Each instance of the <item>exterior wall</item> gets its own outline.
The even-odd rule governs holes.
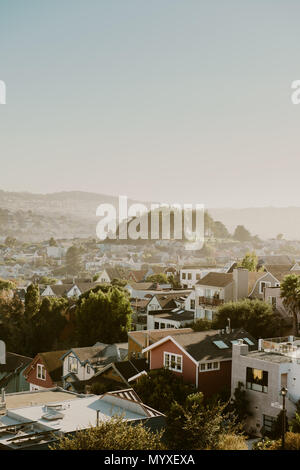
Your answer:
[[[226,361],[220,361],[220,370],[216,370],[201,372],[199,372],[198,389],[200,391],[206,396],[210,396],[223,391],[226,389],[230,390],[231,386],[231,366],[232,360]]]
[[[263,294],[264,301],[272,305],[274,309],[275,309],[280,312],[283,316],[289,316],[289,315],[284,306],[280,294],[280,287],[266,287],[264,291],[264,296]]]
[[[156,297],[154,296],[150,301],[147,306],[147,310],[146,308],[147,314],[149,314],[149,311],[154,310],[161,310],[161,307]]]
[[[259,279],[258,280],[255,285],[252,292],[250,293],[249,297],[253,299],[254,298],[260,299],[263,300],[264,298],[264,294],[262,293],[260,293],[260,283],[263,282],[270,282],[270,287],[276,287],[277,284],[278,286],[278,280],[270,273],[265,273],[267,274]]]
[[[172,371],[175,374],[183,378],[186,383],[191,383],[196,385],[196,364],[179,348],[170,340],[158,346],[150,351],[150,370],[155,369],[164,368],[164,351],[173,354],[177,354],[182,356],[182,372]]]
[[[90,364],[81,365],[81,363],[80,362],[72,352],[71,352],[66,356],[65,357],[63,363],[63,375],[64,377],[68,374],[70,373],[68,366],[68,358],[71,356],[76,358],[77,360],[78,372],[76,373],[73,372],[80,381],[90,379],[94,374],[95,373],[92,367],[90,365],[90,373],[87,373],[87,366]]]
[[[147,317],[147,330],[157,329],[168,328],[178,328],[187,326],[193,323],[194,321],[193,319],[184,321],[177,321],[168,319],[160,318],[159,315],[150,315],[150,313]],[[159,323],[159,328],[155,328],[155,323]],[[161,326],[164,325],[163,327]]]
[[[129,335],[128,338],[128,357],[129,359],[133,357],[134,355],[138,353],[143,357],[145,356],[142,352],[143,347],[142,347],[135,342]]]
[[[23,374],[23,373],[27,367],[27,366],[20,370],[15,374],[12,375],[7,384],[6,386],[5,384],[5,389],[6,393],[13,393],[25,391],[29,391],[30,387],[29,383],[26,380]],[[10,372],[6,372],[2,373],[0,371],[0,381],[6,377],[7,376],[11,374]]]
[[[248,269],[239,268],[235,268],[233,271],[233,277],[234,281],[233,286],[233,297],[235,301],[248,297],[248,283],[249,273]]]
[[[107,270],[105,270],[100,273],[99,272],[99,277],[97,281],[98,283],[107,282],[105,283],[110,283],[111,281],[109,276],[106,271]]]
[[[44,363],[42,358],[38,355],[34,360],[33,367],[31,371],[29,373],[26,379],[28,383],[34,386],[43,388],[51,388],[55,386]],[[37,364],[41,364],[45,367],[46,371],[46,380],[44,380],[37,378]]]
[[[190,311],[195,311],[195,307],[196,305],[195,300],[195,290],[193,290],[188,296],[185,302],[185,310]],[[195,306],[194,305],[194,308],[191,304],[191,300],[192,302],[193,300]]]
[[[190,268],[192,269],[181,269],[180,272],[180,283],[182,286],[186,286],[188,288],[193,288],[197,282],[201,279],[202,275],[203,269],[194,269]],[[185,275],[185,279],[183,279],[183,274]],[[191,279],[188,279],[188,278],[190,274]]]

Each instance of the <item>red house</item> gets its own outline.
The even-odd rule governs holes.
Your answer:
[[[244,330],[240,328],[235,330],[212,330],[200,332],[185,332],[172,336],[172,333],[151,345],[143,349],[143,353],[148,352],[150,370],[157,369],[165,367],[173,371],[176,375],[181,376],[186,383],[194,384],[196,388],[207,396],[213,395],[226,389],[230,390],[231,380],[232,345],[242,340],[248,344],[250,350],[257,350],[257,341],[248,333]]]
[[[30,391],[41,390],[58,386],[62,384],[63,367],[63,363],[60,358],[68,351],[51,351],[51,352],[38,353],[29,365],[24,372],[25,377],[30,386]]]

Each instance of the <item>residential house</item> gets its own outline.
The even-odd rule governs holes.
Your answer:
[[[109,364],[100,370],[86,383],[86,387],[90,387],[92,385],[96,383],[100,384],[105,387],[110,387],[113,391],[118,387],[130,386],[143,375],[147,374],[148,367],[145,358],[141,358],[137,359],[133,358],[132,359],[123,361],[113,362]]]
[[[249,410],[252,415],[247,418],[246,429],[248,433],[259,436],[272,430],[272,425],[276,419],[282,406],[282,398],[280,392],[282,387],[287,388],[286,405],[288,419],[293,417],[296,407],[295,405],[300,398],[300,338],[290,337],[259,340],[259,344],[257,350],[249,350],[248,344],[241,341],[233,346],[231,394],[232,392],[232,396],[239,383],[243,384],[246,391],[246,398],[249,402]]]
[[[61,357],[68,351],[64,350],[62,351],[54,351],[39,353],[34,358],[27,367],[24,372],[24,376],[29,386],[30,391],[39,390],[49,389],[58,386],[62,386],[63,365],[61,359]]]
[[[185,332],[193,332],[192,328],[183,328],[179,330],[173,329],[169,329],[152,330],[140,331],[134,331],[128,332],[128,359],[141,358],[149,355],[143,353],[143,349],[170,334],[174,335],[181,334]]]
[[[195,315],[193,311],[188,311],[181,307],[176,307],[174,308],[163,309],[157,310],[152,310],[148,313],[147,318],[147,329],[150,330],[154,329],[175,328],[182,328],[194,323],[194,317]]]
[[[167,336],[143,349],[143,353],[149,353],[149,366],[150,370],[163,368],[168,368],[181,378],[187,383],[193,384],[197,390],[201,391],[207,397],[226,390],[230,391],[231,383],[232,346],[240,339],[245,339],[252,349],[257,349],[257,341],[248,333],[243,328],[234,330],[227,329],[219,331],[213,330],[198,332],[187,332],[180,333],[174,336],[172,332]]]
[[[62,379],[64,388],[77,391],[83,387],[85,382],[92,378],[96,373],[99,370],[110,363],[124,359],[127,354],[127,350],[123,344],[109,344],[98,343],[92,347],[74,348],[70,349],[61,356],[61,360],[63,361],[63,370]]]

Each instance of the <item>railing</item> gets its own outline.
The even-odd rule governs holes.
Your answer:
[[[213,306],[218,306],[224,303],[224,299],[222,299],[214,297],[208,297],[200,296],[199,299],[199,304],[201,304]]]

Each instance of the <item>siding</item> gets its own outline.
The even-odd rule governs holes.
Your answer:
[[[230,360],[228,361],[220,362],[220,369],[213,371],[199,372],[199,377],[198,388],[205,396],[209,396],[223,391],[227,388],[230,392],[231,384],[231,367],[232,361]]]

